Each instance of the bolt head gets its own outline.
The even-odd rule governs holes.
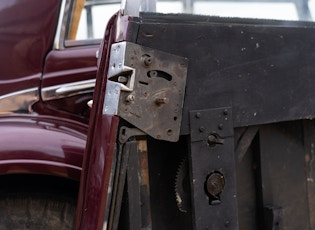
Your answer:
[[[135,100],[135,96],[131,94],[127,96],[125,100],[127,101],[125,102],[131,102]]]

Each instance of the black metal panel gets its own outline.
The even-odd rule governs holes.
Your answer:
[[[228,106],[233,107],[233,126],[238,127],[314,117],[315,113],[315,31],[314,24],[297,22],[236,19],[221,19],[210,17],[179,15],[165,15],[143,14],[139,29],[137,43],[146,46],[184,57],[189,59],[187,86],[183,111],[182,134],[189,134],[189,111],[216,108]]]
[[[191,152],[190,156],[191,176],[192,204],[194,229],[200,230],[209,229],[222,229],[226,228],[233,229],[238,229],[237,201],[234,150],[234,143],[232,121],[232,114],[230,109],[226,108],[198,111],[193,111],[190,113],[191,129]],[[210,191],[207,183],[213,175],[217,176],[222,175],[222,181],[214,179],[210,184],[210,189],[214,190],[219,189],[219,191]],[[217,145],[211,142],[210,136],[215,136],[221,140]]]

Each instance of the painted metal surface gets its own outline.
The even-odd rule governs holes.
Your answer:
[[[110,187],[111,181],[110,181],[115,148],[116,144],[116,137],[118,130],[118,117],[110,115],[103,114],[103,109],[107,77],[107,73],[109,66],[107,60],[109,60],[110,48],[111,44],[124,40],[128,35],[126,33],[128,25],[128,17],[124,17],[117,13],[108,22],[104,40],[101,47],[101,54],[99,60],[99,67],[97,75],[96,87],[93,99],[93,103],[101,106],[93,106],[90,118],[89,130],[86,151],[84,156],[83,165],[76,217],[75,225],[75,229],[102,229],[107,223],[105,216],[105,210],[109,203],[108,194]]]
[[[74,180],[78,180],[80,176],[82,160],[86,142],[86,137],[87,125],[69,120],[51,117],[24,115],[8,115],[6,116],[1,116],[0,123],[1,134],[0,143],[0,174],[17,173],[47,174],[69,178]]]
[[[43,73],[43,77],[42,88],[44,89],[47,87],[49,87],[62,84],[69,83],[91,79],[95,79],[97,66],[96,64],[97,60],[95,56],[99,46],[92,46],[90,47],[80,47],[71,49],[59,50],[61,51],[55,50],[51,51],[47,56],[45,63],[45,68]]]
[[[45,1],[29,0],[14,1],[8,0],[4,0],[0,2],[0,35],[1,39],[0,46],[0,80],[0,95],[9,93],[13,91],[20,90],[28,88],[39,87],[40,73],[42,72],[42,68],[45,55],[52,48],[59,12],[60,4],[60,0],[49,0]]]
[[[96,51],[98,50],[98,46],[93,46],[81,47],[77,47],[60,50],[54,50],[49,53],[46,59],[44,72],[41,83],[41,98],[44,102],[41,107],[37,107],[36,112],[46,114],[65,117],[86,123],[88,123],[89,113],[90,115],[90,109],[87,104],[92,98],[94,88],[97,66]]]
[[[189,64],[181,134],[189,134],[189,111],[207,108],[217,108],[227,106],[233,106],[233,127],[238,127],[299,119],[313,118],[315,113],[314,98],[314,82],[313,77],[315,73],[314,62],[314,47],[315,33],[314,24],[309,22],[278,21],[246,19],[231,19],[202,16],[147,15],[147,20],[144,14],[142,18],[143,23],[140,27],[138,41],[141,45],[154,47],[189,59]],[[191,32],[192,36],[187,36],[187,31]],[[152,33],[154,36],[145,36]]]

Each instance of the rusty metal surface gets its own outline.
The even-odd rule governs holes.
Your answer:
[[[113,86],[107,88],[104,109],[104,113],[116,114],[138,128],[154,138],[162,140],[173,141],[177,141],[179,137],[182,114],[182,110],[185,91],[188,60],[184,58],[132,43],[124,42],[112,45],[110,64],[110,70],[108,76],[108,86]]]

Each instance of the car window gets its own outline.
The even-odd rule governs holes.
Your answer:
[[[228,0],[156,0],[139,0],[138,2],[156,1],[156,11],[160,13],[183,13],[214,16],[227,17],[252,18],[264,19],[287,20],[314,21],[315,15],[315,0]],[[103,36],[107,22],[112,15],[120,9],[120,0],[73,0],[71,8],[65,36],[65,46],[93,44],[99,44]],[[126,0],[129,1],[137,2],[137,0]]]
[[[94,1],[86,1],[85,6],[82,11],[77,34],[76,39],[93,39],[102,38],[104,34],[104,30],[107,22],[114,13],[118,11],[120,7],[120,3],[115,2],[101,1],[97,3]]]
[[[120,9],[120,0],[77,0],[73,2],[71,15],[66,38],[66,44],[75,44],[68,41],[81,40],[89,40],[102,39],[107,22],[112,15]]]

